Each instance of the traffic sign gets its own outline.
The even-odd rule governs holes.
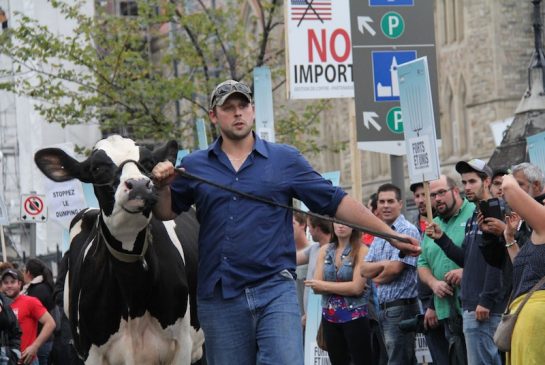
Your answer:
[[[358,149],[386,153],[394,155],[406,155],[403,131],[403,117],[399,108],[399,80],[397,72],[398,65],[426,56],[428,61],[430,81],[434,106],[437,136],[440,137],[438,112],[436,59],[434,27],[434,4],[424,0],[350,0],[350,10],[353,66],[354,76],[354,91],[356,110]]]
[[[415,0],[369,0],[369,6],[413,6]]]
[[[405,123],[404,134],[406,142],[409,175],[411,184],[439,179],[440,175],[440,167],[436,139],[433,106],[426,58],[421,58],[399,66],[401,106],[404,113]]]
[[[45,195],[29,194],[21,194],[21,212],[20,217],[22,221],[31,222],[43,222],[47,221],[47,209],[45,205]]]
[[[381,24],[381,29],[386,37],[393,39],[399,38],[403,34],[404,30],[404,22],[403,18],[399,13],[395,12],[388,12],[382,17]]]

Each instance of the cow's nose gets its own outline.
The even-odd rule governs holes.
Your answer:
[[[150,179],[129,179],[125,181],[125,185],[129,193],[129,199],[146,199],[152,191],[152,185]]]

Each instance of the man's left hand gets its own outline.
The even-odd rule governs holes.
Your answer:
[[[482,306],[478,305],[477,306],[475,312],[476,320],[479,321],[485,321],[489,319],[490,310]]]

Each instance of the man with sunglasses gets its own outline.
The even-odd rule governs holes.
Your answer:
[[[158,202],[152,211],[158,219],[169,220],[195,203],[200,224],[198,284],[198,314],[205,336],[208,365],[230,364],[303,364],[303,349],[302,332],[294,278],[295,266],[295,249],[291,211],[242,197],[241,195],[176,175],[174,167],[168,161],[156,165],[152,172],[158,193]],[[379,231],[395,234],[393,230],[377,218],[361,204],[318,174],[295,148],[285,145],[270,143],[261,139],[252,131],[255,114],[251,90],[241,82],[229,80],[218,85],[210,96],[209,119],[219,128],[220,136],[208,149],[194,152],[182,160],[181,167],[189,173],[243,192],[262,197],[287,205],[295,198],[302,200],[311,211],[332,216]],[[398,248],[414,256],[420,252],[416,239],[410,239],[411,244],[392,241]]]
[[[438,245],[429,237],[425,236],[422,242],[422,253],[418,259],[418,274],[423,283],[430,287],[434,291],[433,300],[429,307],[425,309],[425,327],[430,328],[444,328],[446,341],[452,342],[455,338],[447,323],[452,311],[459,313],[458,302],[458,290],[461,279],[461,267],[448,258]],[[430,196],[436,211],[437,215],[433,220],[452,240],[456,245],[461,246],[465,233],[466,222],[472,215],[475,208],[474,204],[461,197],[459,189],[452,178],[442,175],[439,180],[430,181]],[[441,355],[441,359],[434,358],[434,364],[448,364],[448,359]],[[443,347],[447,345],[442,341],[438,341]],[[443,351],[443,355],[447,352]]]

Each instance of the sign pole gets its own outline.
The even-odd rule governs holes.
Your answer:
[[[6,249],[5,238],[3,229],[3,225],[0,225],[0,235],[2,251],[3,258],[3,262],[7,262],[7,254]]]
[[[30,250],[29,257],[33,258],[36,257],[36,223],[30,223]]]
[[[424,181],[423,184],[426,202],[426,206],[427,220],[430,225],[433,221],[433,215],[431,203],[430,189],[429,185],[429,181]]]
[[[357,146],[357,132],[355,110],[355,105],[354,98],[349,98],[349,105],[350,135],[351,166],[352,186],[352,196],[357,200],[361,202],[362,200],[362,188],[361,184],[362,178],[362,174],[360,156],[360,152]]]

